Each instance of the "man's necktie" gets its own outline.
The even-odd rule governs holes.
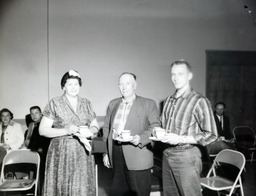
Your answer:
[[[223,129],[223,116],[220,116],[220,125],[222,131]]]

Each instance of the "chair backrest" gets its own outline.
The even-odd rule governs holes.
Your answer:
[[[223,150],[217,154],[216,159],[215,157],[214,163],[226,163],[235,166],[239,169],[243,169],[245,165],[246,161],[244,155],[241,153],[237,151],[229,149],[225,149]]]
[[[25,163],[29,163],[37,165],[36,166],[36,178],[38,178],[39,173],[40,157],[38,153],[37,152],[33,152],[29,150],[15,150],[10,152],[4,157],[4,159],[2,164],[1,175],[1,182],[3,182],[4,176],[4,172],[5,166],[13,164]]]
[[[39,164],[40,158],[38,154],[38,153],[30,151],[31,150],[15,150],[10,152],[9,152],[5,157],[3,161],[3,165],[19,163],[28,163]]]
[[[0,163],[2,163],[5,156],[6,156],[7,152],[6,148],[2,146],[0,146]]]
[[[254,130],[251,127],[247,126],[238,126],[233,129],[233,134],[236,141],[237,142],[242,142],[254,144],[256,143],[256,138]]]

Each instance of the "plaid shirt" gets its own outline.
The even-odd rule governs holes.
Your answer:
[[[216,140],[217,136],[217,130],[213,114],[209,100],[201,95],[197,93],[191,88],[190,88],[179,97],[175,99],[175,95],[170,96],[166,99],[161,117],[162,127],[167,130],[167,132],[173,133],[184,136],[193,136],[198,144],[205,146]]]
[[[116,114],[115,116],[113,128],[118,131],[119,135],[123,129],[124,130],[125,125],[131,108],[135,99],[131,100],[133,101],[128,102],[123,99],[122,100],[121,104],[120,104]]]

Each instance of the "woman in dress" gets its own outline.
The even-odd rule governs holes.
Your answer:
[[[52,138],[47,154],[45,174],[45,182],[43,186],[43,195],[48,196],[92,196],[96,195],[95,172],[95,167],[94,158],[90,151],[90,145],[87,139],[98,133],[98,125],[94,111],[92,109],[91,103],[87,99],[79,97],[78,95],[82,82],[78,73],[71,69],[69,72],[65,73],[61,80],[61,86],[64,91],[62,96],[54,98],[46,105],[39,129],[40,134],[46,137]],[[80,126],[88,126],[85,128],[80,128]]]

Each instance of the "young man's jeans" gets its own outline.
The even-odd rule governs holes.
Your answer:
[[[186,149],[177,149],[174,147],[170,147],[166,149],[163,153],[163,170],[162,174],[163,178],[163,190],[164,196],[202,196],[200,182],[200,174],[202,170],[202,166],[201,153],[197,146],[193,146]]]

